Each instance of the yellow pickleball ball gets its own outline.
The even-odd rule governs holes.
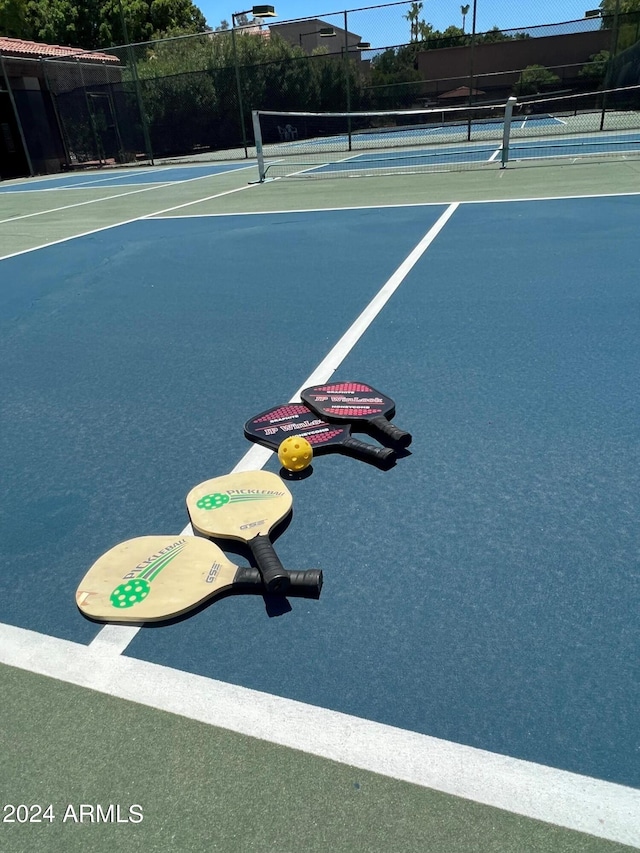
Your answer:
[[[299,471],[303,470],[309,466],[313,457],[313,452],[312,447],[308,440],[303,437],[291,436],[282,441],[278,449],[278,457],[280,462],[284,468],[290,471]]]

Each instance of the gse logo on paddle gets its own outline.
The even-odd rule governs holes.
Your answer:
[[[247,502],[268,500],[283,496],[284,492],[261,490],[244,489],[242,490],[233,490],[223,493],[218,492],[203,496],[197,501],[196,505],[199,509],[208,510],[218,509],[230,503]]]

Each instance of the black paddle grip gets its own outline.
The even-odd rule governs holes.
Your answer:
[[[310,569],[305,571],[289,571],[290,584],[285,593],[288,596],[292,596],[319,599],[323,584],[323,574],[322,570],[316,569]]]
[[[376,446],[359,440],[353,437],[349,437],[344,441],[343,446],[350,449],[359,454],[379,462],[386,463],[395,460],[396,454],[392,448]]]
[[[412,438],[411,434],[399,428],[389,421],[383,416],[376,416],[369,421],[370,425],[376,429],[380,433],[386,436],[392,442],[400,447],[405,448],[411,444]]]
[[[313,570],[288,572],[290,582],[285,593],[287,597],[300,597],[312,599],[319,599],[323,583],[323,571]],[[253,594],[262,594],[266,592],[262,577],[258,569],[250,567],[239,567],[233,584],[235,592]]]
[[[258,535],[248,542],[266,588],[270,592],[285,593],[290,584],[289,572],[284,569],[278,557],[268,536]]]

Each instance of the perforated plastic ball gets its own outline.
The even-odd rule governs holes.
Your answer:
[[[285,469],[296,472],[303,470],[309,466],[313,457],[313,452],[311,444],[304,437],[290,436],[282,441],[278,449],[278,457],[280,462]]]

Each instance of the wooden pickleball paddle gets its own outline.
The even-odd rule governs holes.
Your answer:
[[[140,536],[116,545],[98,559],[87,572],[76,591],[76,603],[81,612],[89,618],[106,622],[152,622],[166,620],[179,616],[223,594],[234,593],[264,594],[266,589],[258,569],[237,566],[230,562],[220,548],[209,540],[192,536],[164,536]],[[290,572],[287,595],[318,599],[322,583],[322,573],[317,571]]]
[[[267,590],[286,593],[289,582],[289,573],[282,565],[273,547],[269,535],[273,528],[291,512],[292,496],[286,485],[277,475],[267,471],[259,470],[233,473],[208,480],[194,487],[187,496],[187,509],[194,529],[207,536],[219,539],[231,539],[245,543],[250,548]]]

